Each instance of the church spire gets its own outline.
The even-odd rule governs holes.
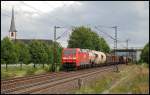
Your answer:
[[[15,27],[14,14],[14,6],[12,9],[12,14],[11,23],[9,31],[9,37],[12,39],[16,39],[16,33],[17,31]]]
[[[12,16],[10,28],[9,32],[17,32],[15,27],[14,14],[14,6],[12,9]]]

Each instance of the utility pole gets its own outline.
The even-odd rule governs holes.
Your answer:
[[[56,42],[56,28],[58,27],[54,26],[54,35],[53,48],[53,61],[52,68],[52,72],[55,72],[56,62],[56,44],[55,46]]]
[[[54,45],[53,49],[54,53],[53,51],[53,61],[52,68],[52,72],[55,72],[56,68],[57,68],[56,63],[56,39],[57,41],[56,36],[56,29],[58,28],[62,28],[58,26],[54,26],[54,36],[53,47]]]
[[[53,61],[52,68],[52,72],[55,72],[55,64],[56,60],[55,62],[56,58],[56,49],[55,45],[56,41],[56,26],[54,26],[54,35],[53,48]]]
[[[115,33],[114,46],[114,54],[116,54],[117,44],[117,26],[115,26],[111,28],[115,28]]]
[[[128,42],[131,40],[129,39],[126,40],[126,44],[127,48],[126,46],[127,51],[126,58],[129,56],[128,46]],[[127,63],[127,58],[126,61]]]
[[[128,43],[129,39],[126,40],[127,50],[128,48]]]
[[[126,58],[126,62],[127,64],[127,60],[128,52],[128,40],[129,42],[128,38],[126,41],[127,48],[126,46],[127,50]]]
[[[115,41],[116,44],[115,49],[117,49],[117,26],[115,26],[115,37],[116,43]],[[116,50],[115,53],[116,55]]]
[[[115,28],[115,34],[114,47],[114,53],[115,57],[117,54],[116,55],[117,45],[117,26],[115,26],[111,28]],[[116,72],[118,72],[118,65],[117,67],[118,63],[116,66],[117,71],[116,69]],[[114,59],[116,62],[116,58]]]

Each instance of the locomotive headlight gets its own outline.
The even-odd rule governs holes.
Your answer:
[[[63,57],[63,59],[68,59],[65,57]]]
[[[69,57],[63,57],[63,59],[76,59],[76,57],[71,57],[73,58]]]

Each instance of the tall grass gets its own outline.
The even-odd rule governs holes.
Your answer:
[[[149,71],[148,64],[144,64],[138,65],[133,64],[131,65],[125,66],[122,70],[121,68],[119,73],[115,73],[113,72],[107,73],[103,76],[97,80],[96,80],[88,86],[84,87],[83,87],[75,92],[75,93],[79,94],[78,93],[82,94],[89,93],[95,94],[100,93],[102,93],[106,91],[108,93],[119,94],[124,93],[141,94],[148,94],[149,92]],[[123,81],[120,81],[121,80]]]
[[[130,72],[132,74],[127,78],[129,79],[127,79],[119,85],[111,90],[111,93],[125,93],[140,94],[145,94],[149,93],[149,70],[147,67],[146,69],[144,65],[137,65],[134,70]]]
[[[7,71],[5,68],[6,67],[1,67],[1,79],[5,79],[17,77],[21,77],[31,75],[37,74],[41,74],[44,73],[49,72],[49,70],[50,66],[46,64],[44,67],[44,69],[41,64],[36,66],[36,68],[32,68],[34,67],[30,64],[31,65],[24,65],[21,70],[19,66],[10,66]]]

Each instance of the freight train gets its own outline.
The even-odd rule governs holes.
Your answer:
[[[94,67],[107,65],[118,64],[127,64],[128,62],[127,57],[123,56],[114,56],[116,55],[106,53],[93,50],[86,49],[74,48],[63,48],[62,55],[62,65],[64,69],[73,69],[75,70],[83,68]]]

